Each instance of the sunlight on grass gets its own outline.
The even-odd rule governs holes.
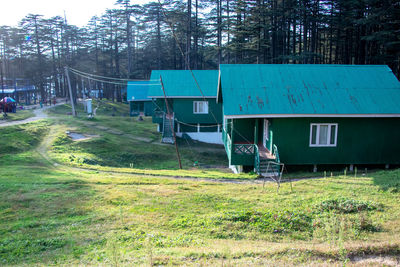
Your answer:
[[[14,121],[23,120],[34,116],[33,110],[17,110],[17,112],[15,113],[7,113],[7,119],[4,121]],[[3,116],[0,116],[0,124],[3,120],[4,122]]]
[[[0,265],[105,265],[123,266],[142,265],[230,266],[301,265],[344,265],[355,256],[371,255],[393,257],[400,254],[400,170],[380,171],[357,177],[338,175],[317,179],[308,179],[282,184],[278,194],[274,183],[252,183],[255,174],[235,175],[222,168],[226,163],[224,152],[219,155],[216,147],[210,155],[198,153],[212,150],[208,145],[194,143],[187,147],[182,146],[182,154],[186,158],[184,170],[177,170],[173,146],[159,145],[158,134],[149,120],[139,122],[129,117],[102,115],[92,121],[82,116],[75,119],[61,114],[67,110],[61,105],[56,119],[48,120],[0,129],[0,217]],[[84,141],[72,141],[65,132],[71,130],[84,134],[99,135]],[[191,163],[195,154],[200,154],[200,162],[210,164],[209,168],[194,168]],[[222,182],[221,178],[248,180],[242,184]],[[145,157],[146,153],[157,155],[155,160]],[[191,177],[208,179],[178,179],[173,177]],[[149,137],[143,142],[132,137]],[[142,155],[140,160],[130,155]],[[310,176],[310,173],[302,173],[298,176]]]

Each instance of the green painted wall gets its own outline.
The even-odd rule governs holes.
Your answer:
[[[152,116],[153,114],[154,109],[153,104],[153,102],[151,101],[146,101],[144,105],[144,108],[145,116]]]
[[[209,106],[209,114],[193,114],[193,101],[202,101],[202,99],[196,99],[169,99],[169,105],[170,111],[175,113],[175,117],[180,121],[187,123],[191,123],[195,124],[200,123],[216,124],[217,123],[222,124],[222,104],[220,103],[217,104],[215,99],[207,99]],[[165,99],[156,99],[155,103],[156,103],[155,107],[159,108],[166,111],[165,104]]]
[[[137,113],[142,112],[144,112],[144,115],[147,116],[152,116],[153,114],[153,105],[152,101],[129,101],[130,105],[130,115],[137,115]]]
[[[274,138],[274,142],[277,146],[282,162],[286,164],[400,164],[400,118],[291,118],[289,119],[272,119],[271,121]],[[337,147],[309,147],[310,123],[338,123]]]
[[[235,143],[254,143],[254,135],[255,119],[234,119],[233,122],[234,131],[233,132],[233,138]],[[262,136],[263,135],[258,136],[261,138]]]
[[[180,121],[188,123],[205,123],[211,124],[222,123],[222,104],[220,103],[217,104],[215,99],[207,99],[209,107],[209,114],[193,114],[193,101],[204,101],[201,99],[196,99],[173,99],[173,105],[176,118]]]
[[[228,121],[227,129],[231,137],[234,144],[250,144],[254,143],[254,139],[255,129],[254,131],[256,120],[254,119],[233,119]],[[240,155],[233,152],[234,148],[232,148],[232,154],[229,158],[230,160],[229,165],[245,165],[249,166],[254,165],[254,155]],[[234,130],[232,130],[232,125],[233,127]]]
[[[202,101],[202,99],[197,98],[189,99],[183,98],[181,99],[168,99],[170,111],[175,113],[175,118],[180,121],[189,124],[194,126],[187,125],[181,125],[181,132],[196,132],[198,127],[193,125],[200,123],[202,125],[209,125],[222,124],[222,104],[220,103],[217,104],[215,99],[207,99],[209,106],[209,114],[193,114],[193,101]],[[159,109],[166,111],[165,103],[165,99],[157,99],[153,102],[155,103],[154,108]],[[211,127],[207,128],[202,128],[200,132],[209,132],[216,131],[218,127]],[[160,127],[162,127],[162,119],[153,116],[153,122],[160,124]]]
[[[289,165],[326,164],[400,164],[400,118],[281,118],[274,119],[269,119],[270,123],[270,129],[273,134],[273,143],[277,145],[280,156],[282,162]],[[310,123],[338,123],[337,147],[309,147],[310,129]],[[254,128],[256,119],[236,119],[232,121],[235,128],[233,135],[234,143],[239,143],[254,142]],[[252,161],[251,157],[247,156],[232,155],[230,164],[237,165],[251,165]],[[259,142],[262,142],[262,123],[262,119],[259,119]]]

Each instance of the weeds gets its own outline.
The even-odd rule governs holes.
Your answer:
[[[299,231],[302,232],[307,232],[311,231],[311,227],[312,217],[301,211],[289,210],[286,209],[273,211],[269,210],[265,211],[250,211],[232,212],[224,214],[221,218],[222,221],[241,222],[243,223],[243,227],[251,226],[258,230],[263,232],[274,233],[286,233]]]
[[[352,199],[344,198],[337,198],[335,199],[330,199],[322,201],[321,203],[316,206],[317,210],[322,211],[320,212],[329,211],[333,211],[341,213],[352,213],[364,211],[378,210],[382,210],[382,206],[380,205],[365,201],[361,201]]]
[[[380,231],[380,227],[374,224],[371,220],[367,212],[364,211],[359,213],[354,216],[349,216],[342,214],[334,212],[321,214],[314,219],[313,224],[313,234],[314,238],[329,242],[331,244],[337,245],[342,243],[348,240],[352,240],[357,239],[361,237],[363,233],[368,232],[376,232]]]

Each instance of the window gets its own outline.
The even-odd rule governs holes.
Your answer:
[[[193,104],[193,113],[196,114],[208,114],[208,101],[194,101]]]
[[[310,127],[310,147],[335,147],[337,142],[337,134],[338,124],[311,124]]]

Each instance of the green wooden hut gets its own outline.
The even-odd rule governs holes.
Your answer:
[[[223,103],[223,116],[224,120],[223,139],[230,165],[249,170],[254,169],[258,172],[262,172],[261,167],[268,161],[282,162],[288,165],[305,165],[336,164],[347,164],[351,166],[365,164],[400,164],[400,83],[388,66],[356,65],[272,65],[221,65],[218,89],[218,103]]]
[[[133,116],[143,115],[146,116],[153,116],[153,106],[152,99],[148,97],[149,86],[154,82],[150,81],[130,81],[127,85],[127,100],[130,106],[130,115]],[[157,85],[158,81],[155,82]]]
[[[153,116],[153,122],[158,124],[159,131],[163,133],[163,142],[173,142],[172,135],[171,124],[178,137],[187,134],[192,139],[204,142],[222,144],[222,104],[216,102],[216,90],[218,82],[218,70],[196,70],[192,71],[186,70],[154,70],[151,74],[151,80],[153,81],[162,79],[166,96],[165,97],[161,85],[151,85],[149,91],[149,95],[153,100],[155,108]],[[165,103],[166,98],[170,109],[170,115],[167,114],[167,109]]]

